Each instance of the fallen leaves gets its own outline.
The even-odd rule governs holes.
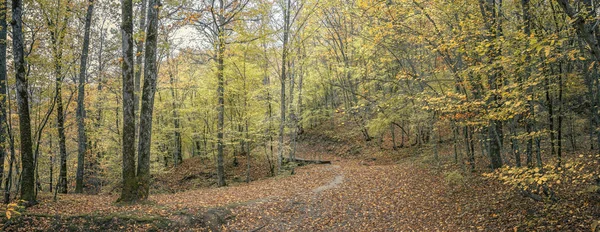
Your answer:
[[[345,159],[328,155],[340,150],[349,151],[351,147],[343,144],[333,149],[303,144],[300,154],[310,154],[304,158],[325,158],[333,161],[334,165],[312,165],[296,168],[296,175],[269,178],[222,188],[204,188],[173,193],[151,195],[149,201],[136,204],[115,204],[117,196],[105,195],[59,195],[59,202],[52,202],[52,194],[42,193],[39,198],[41,203],[28,209],[18,221],[6,230],[119,230],[132,231],[185,229],[202,231],[208,228],[215,228],[226,231],[252,231],[258,229],[265,231],[481,231],[514,230],[588,230],[597,219],[588,215],[599,215],[598,199],[563,199],[570,204],[558,204],[550,206],[528,200],[511,190],[510,186],[477,175],[465,177],[464,184],[452,186],[448,184],[443,172],[431,170],[426,166],[420,165],[418,160],[408,159],[398,162],[384,156],[367,159]],[[184,167],[182,173],[176,175],[178,181],[199,172],[195,167]],[[536,181],[561,184],[548,176],[538,175]],[[506,173],[511,175],[523,173],[519,170],[506,169]],[[7,218],[12,218],[14,213],[7,211]],[[207,225],[215,220],[220,222]]]

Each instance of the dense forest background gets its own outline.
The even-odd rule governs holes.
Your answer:
[[[314,153],[298,151],[300,144],[317,131],[329,131],[329,135],[342,128],[355,145],[341,154],[345,159],[357,152],[356,146],[368,147],[372,158],[384,153],[393,156],[424,157],[431,168],[444,170],[446,181],[459,183],[470,176],[484,177],[510,187],[524,197],[539,202],[559,202],[563,193],[584,194],[591,198],[600,193],[599,159],[600,139],[600,4],[594,1],[544,0],[462,0],[458,1],[376,0],[121,0],[16,0],[0,2],[0,139],[0,173],[5,205],[20,198],[26,207],[37,204],[38,195],[50,193],[55,201],[65,193],[118,194],[120,202],[135,202],[161,192],[161,185],[178,175],[173,172],[187,160],[207,166],[206,186],[223,186],[291,173],[298,164],[323,162],[324,158]]]

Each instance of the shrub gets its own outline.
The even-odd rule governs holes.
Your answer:
[[[490,173],[482,174],[486,177],[499,180],[503,183],[516,189],[524,195],[539,201],[543,200],[544,198],[556,201],[555,192],[565,190],[567,186],[578,188],[584,191],[578,191],[579,194],[588,193],[596,188],[588,186],[596,179],[600,177],[597,168],[597,159],[600,155],[593,156],[591,155],[585,156],[580,154],[579,158],[566,162],[560,167],[556,167],[555,164],[546,164],[543,168],[511,167],[504,167]]]
[[[448,185],[453,186],[464,183],[464,178],[462,174],[458,171],[454,170],[456,171],[453,171],[445,173],[445,181],[446,181]]]

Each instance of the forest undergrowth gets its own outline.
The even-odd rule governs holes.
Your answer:
[[[214,182],[214,169],[208,160],[188,159],[181,165],[155,177],[154,192],[147,201],[136,204],[117,204],[117,194],[104,193],[99,195],[59,194],[57,201],[53,201],[52,194],[43,192],[39,194],[40,203],[25,210],[9,204],[7,214],[2,217],[4,231],[177,231],[402,231],[411,230],[424,231],[505,230],[522,231],[539,230],[543,231],[590,230],[600,214],[599,194],[578,192],[572,189],[562,189],[556,191],[557,201],[546,200],[537,201],[492,178],[485,177],[486,167],[477,167],[476,172],[466,172],[463,166],[452,161],[449,144],[441,144],[437,161],[432,157],[431,146],[411,147],[392,149],[388,139],[364,143],[352,131],[338,127],[330,130],[307,130],[299,140],[298,157],[333,161],[331,165],[314,164],[294,168],[293,173],[269,178],[268,167],[259,168],[251,175],[254,181],[243,183],[244,169],[228,165],[232,174],[229,179],[240,179],[227,187],[217,188]],[[239,167],[245,167],[244,159],[240,158]]]

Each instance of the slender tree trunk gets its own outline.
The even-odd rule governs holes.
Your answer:
[[[272,128],[273,130],[272,121],[272,99],[270,89],[271,82],[268,74],[269,64],[266,41],[263,40],[262,45],[263,46],[264,64],[262,68],[263,70],[263,84],[265,88],[266,96],[266,104],[267,108],[266,117],[268,123],[267,127],[265,131],[265,138],[269,138],[265,143],[265,154],[269,167],[270,175],[274,177],[274,166],[271,160],[273,157],[273,139]]]
[[[556,137],[555,139],[554,122],[554,108],[553,110],[554,102],[550,92],[550,82],[549,77],[545,77],[545,94],[547,103],[548,111],[548,123],[550,140],[551,148],[551,156],[555,156],[555,143]]]
[[[85,132],[85,125],[84,121],[85,115],[85,89],[87,62],[89,47],[89,42],[91,23],[94,4],[94,0],[89,0],[85,22],[84,37],[82,52],[78,87],[77,114],[78,136],[78,161],[75,193],[83,193],[84,166],[84,162],[86,151],[87,140]]]
[[[7,15],[7,1],[0,1],[0,92],[3,96],[0,100],[0,184],[3,179],[5,158],[7,154],[6,153],[6,141],[8,137],[7,108],[6,110],[8,96],[7,91],[7,59],[6,55],[7,47],[7,23],[6,19]]]
[[[134,45],[133,41],[132,0],[121,0],[122,21],[121,25],[122,43],[122,61],[121,65],[122,75],[123,122],[122,143],[123,160],[122,167],[123,186],[121,195],[118,201],[129,202],[134,201],[138,199],[137,194],[136,166],[135,159],[135,140],[136,136],[135,125],[135,107],[134,74],[134,58],[133,49]]]
[[[141,36],[139,40],[136,43],[135,65],[134,82],[134,88],[135,92],[134,101],[134,110],[137,119],[139,117],[139,113],[141,88],[142,64],[144,56],[143,55],[144,43],[143,39],[146,36]],[[141,34],[146,33],[146,19],[148,0],[141,0],[141,5],[138,32]],[[136,121],[136,135],[139,131],[139,121]]]
[[[137,174],[139,187],[138,188],[138,199],[144,200],[148,198],[150,182],[150,157],[151,145],[152,123],[152,119],[157,80],[158,76],[157,61],[156,55],[157,51],[158,23],[159,11],[161,4],[159,0],[149,0],[148,20],[149,20],[146,35],[144,73],[144,79],[140,117],[140,133],[138,149],[138,165]]]
[[[62,100],[62,89],[61,85],[62,81],[60,68],[57,68],[56,74],[57,76],[56,84],[57,104],[57,126],[59,141],[60,166],[59,177],[59,193],[67,193],[67,164],[66,141],[66,137],[64,131],[64,116]]]
[[[50,157],[49,156],[50,165],[49,169],[50,173],[49,180],[49,191],[52,192],[53,190],[53,186],[54,168],[54,154],[53,147],[52,138],[49,138]]]
[[[226,184],[224,175],[224,140],[223,142],[224,134],[224,104],[224,76],[223,78],[224,64],[223,58],[224,52],[224,48],[220,47],[218,53],[218,85],[217,89],[218,95],[218,105],[217,140],[217,166],[218,186],[225,186]]]
[[[501,18],[502,0],[488,0],[481,9],[485,9],[482,15],[491,21],[488,25],[488,29],[490,34],[489,39],[492,44],[489,49],[489,64],[495,66],[488,78],[488,83],[490,90],[492,96],[488,99],[488,104],[491,109],[499,107],[500,96],[495,91],[501,88],[501,71],[502,67],[498,66],[494,62],[501,54],[500,46],[495,43],[499,43],[499,38],[502,34]],[[488,126],[489,154],[491,166],[492,169],[500,168],[503,164],[501,155],[503,140],[502,121],[496,120],[490,120]]]
[[[457,144],[458,140],[457,136],[458,132],[458,129],[456,125],[454,120],[452,120],[451,123],[451,127],[453,135],[453,143],[454,161],[456,165],[458,162],[458,146]],[[462,163],[462,158],[461,161]]]
[[[56,107],[57,129],[59,140],[60,168],[58,181],[59,193],[68,193],[67,174],[67,161],[66,140],[64,124],[65,120],[64,109],[62,99],[62,88],[63,74],[62,67],[64,36],[64,32],[60,32],[60,30],[50,31],[52,48],[54,67],[56,102]],[[53,25],[51,22],[48,22],[49,27]]]
[[[543,165],[541,155],[541,138],[538,136],[536,136],[534,140],[535,142],[536,153],[535,151],[536,157],[535,155],[537,167],[542,168]],[[532,113],[531,117],[534,118],[535,118],[535,109],[534,109],[530,112]],[[536,124],[533,124],[533,130],[536,131],[538,129]]]
[[[173,112],[172,113],[173,118],[174,134],[174,147],[173,160],[175,167],[182,162],[182,146],[181,141],[180,122],[178,112],[177,100],[177,96],[175,90],[175,79],[174,74],[169,71],[170,82],[171,86],[171,92]],[[167,56],[170,61],[169,53]]]
[[[572,151],[577,151],[577,143],[575,137],[576,135],[574,127],[574,119],[572,114],[569,114],[569,139],[572,147]]]
[[[516,138],[517,134],[517,123],[518,119],[516,118],[514,118],[511,127],[511,136],[512,136],[511,140],[511,144],[512,152],[514,156],[515,160],[515,164],[517,167],[521,167],[521,156],[519,146],[519,142]]]
[[[280,121],[279,132],[278,155],[278,173],[281,173],[283,157],[284,134],[286,118],[286,103],[285,99],[286,93],[285,89],[287,72],[286,68],[288,61],[288,44],[290,25],[290,10],[291,0],[286,0],[283,14],[284,20],[283,41],[281,70],[280,83],[281,87],[280,98]]]
[[[26,75],[24,53],[24,47],[22,23],[23,4],[21,0],[12,0],[12,30],[14,66],[16,79],[16,86],[19,116],[20,147],[22,167],[23,171],[22,176],[22,184],[20,189],[21,199],[27,202],[28,205],[37,203],[36,201],[34,187],[34,170],[32,144],[30,119],[28,89],[28,81]]]
[[[465,135],[466,151],[468,156],[468,160],[471,172],[475,171],[475,149],[474,145],[473,134],[474,132],[472,128],[468,126],[465,126],[464,131]]]
[[[533,131],[533,109],[533,89],[530,85],[526,89],[525,93],[532,97],[527,102],[528,111],[525,116],[526,124],[526,131],[528,135],[527,139],[526,152],[526,162],[528,167],[533,167],[533,139],[531,135]],[[531,25],[530,4],[530,0],[521,0],[522,9],[523,13],[523,31],[528,38],[531,34]],[[531,68],[528,67],[525,72],[525,75],[523,79],[526,83],[530,77]],[[530,62],[531,56],[526,56],[526,61]],[[524,65],[529,65],[528,63]]]
[[[300,135],[304,133],[304,130],[302,124],[301,125],[302,120],[303,110],[303,88],[304,70],[302,70],[306,67],[302,66],[301,65],[300,76],[299,74],[298,85],[298,96],[297,107],[298,111],[297,116],[297,121],[296,126],[297,130],[297,134]],[[306,58],[304,54],[306,51],[303,50],[303,54],[302,58],[304,59]]]
[[[562,157],[562,135],[563,113],[563,70],[562,65],[561,63],[560,69],[559,78],[558,109],[558,116],[557,135],[558,139],[557,144],[557,167],[561,167]]]
[[[55,101],[56,107],[57,129],[59,140],[60,168],[58,182],[59,193],[68,193],[67,168],[67,158],[65,128],[65,116],[62,98],[62,83],[64,78],[63,67],[63,52],[65,40],[68,16],[64,15],[63,19],[55,19],[58,20],[62,20],[62,22],[56,22],[51,19],[47,18],[46,23],[49,28],[51,28],[50,33],[51,50],[53,58],[55,82],[55,89],[56,97]],[[59,1],[58,6],[62,3]]]
[[[4,187],[4,204],[8,204],[10,200],[10,194],[13,181],[13,171],[14,161],[16,160],[15,143],[14,137],[11,117],[8,117],[7,120],[7,127],[6,127],[8,134],[10,153],[9,169],[8,171],[7,178],[5,178]],[[6,93],[4,100],[7,104],[8,115],[12,115],[12,110],[10,98],[10,89],[8,89]]]
[[[218,26],[217,25],[218,30],[217,61],[217,74],[218,84],[217,88],[218,100],[217,142],[217,170],[218,186],[221,187],[226,185],[225,179],[224,162],[224,113],[225,109],[224,104],[224,65],[225,43],[224,19],[224,4],[223,0],[219,0],[220,4],[219,3],[220,10]]]

